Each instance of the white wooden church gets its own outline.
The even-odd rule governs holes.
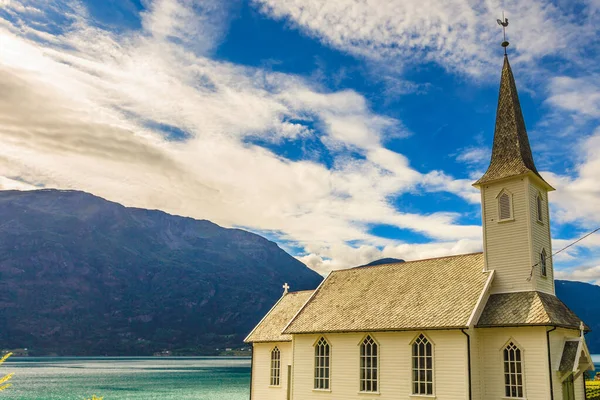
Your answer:
[[[554,190],[536,170],[509,61],[505,55],[501,79],[491,163],[486,173],[473,185],[481,190],[484,252],[335,271],[330,274],[315,291],[288,292],[287,285],[283,296],[245,340],[253,345],[251,400],[300,400],[401,399],[478,400],[518,399],[537,400],[585,400],[583,371],[594,368],[585,341],[586,325],[555,296],[548,201],[548,192]]]

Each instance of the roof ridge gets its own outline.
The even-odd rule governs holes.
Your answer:
[[[367,266],[359,266],[345,269],[341,269],[332,271],[333,272],[340,272],[353,270],[358,269],[368,269],[380,267],[385,267],[395,265],[404,265],[413,263],[429,261],[442,259],[453,258],[483,254],[481,250],[480,252],[467,253],[463,254],[459,254],[444,256],[434,257],[422,259],[405,261],[403,262],[392,263],[375,265]]]
[[[291,291],[290,291],[286,293],[286,295],[293,294],[299,294],[309,292],[314,292],[315,289],[310,289],[308,290]]]

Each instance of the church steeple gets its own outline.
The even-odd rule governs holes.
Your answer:
[[[551,186],[541,177],[536,168],[531,150],[519,99],[515,81],[507,55],[505,54],[501,78],[491,162],[486,172],[474,185],[478,187],[484,184],[499,180],[531,173],[535,175],[551,190]]]
[[[482,203],[483,243],[486,271],[495,270],[495,277],[492,286],[492,293],[500,293],[526,291],[540,291],[554,295],[553,260],[548,255],[552,254],[548,200],[548,192],[554,190],[540,175],[535,165],[527,133],[514,78],[508,58],[505,53],[500,86],[491,162],[485,174],[473,185],[481,189]],[[505,49],[508,44],[506,40],[502,43]],[[503,28],[509,23],[505,19]]]

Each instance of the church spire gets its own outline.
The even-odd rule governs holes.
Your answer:
[[[532,173],[542,180],[544,184],[551,188],[539,174],[535,166],[524,121],[514,78],[508,58],[505,53],[501,78],[491,162],[485,174],[473,186],[478,186],[502,179]]]

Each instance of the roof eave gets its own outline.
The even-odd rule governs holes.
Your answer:
[[[480,190],[482,186],[487,185],[499,183],[518,178],[525,177],[530,177],[534,179],[537,183],[544,187],[548,192],[557,190],[547,182],[537,173],[530,170],[524,173],[507,176],[501,178],[489,179],[490,180],[485,179],[485,175],[479,180],[472,184],[472,186]]]

